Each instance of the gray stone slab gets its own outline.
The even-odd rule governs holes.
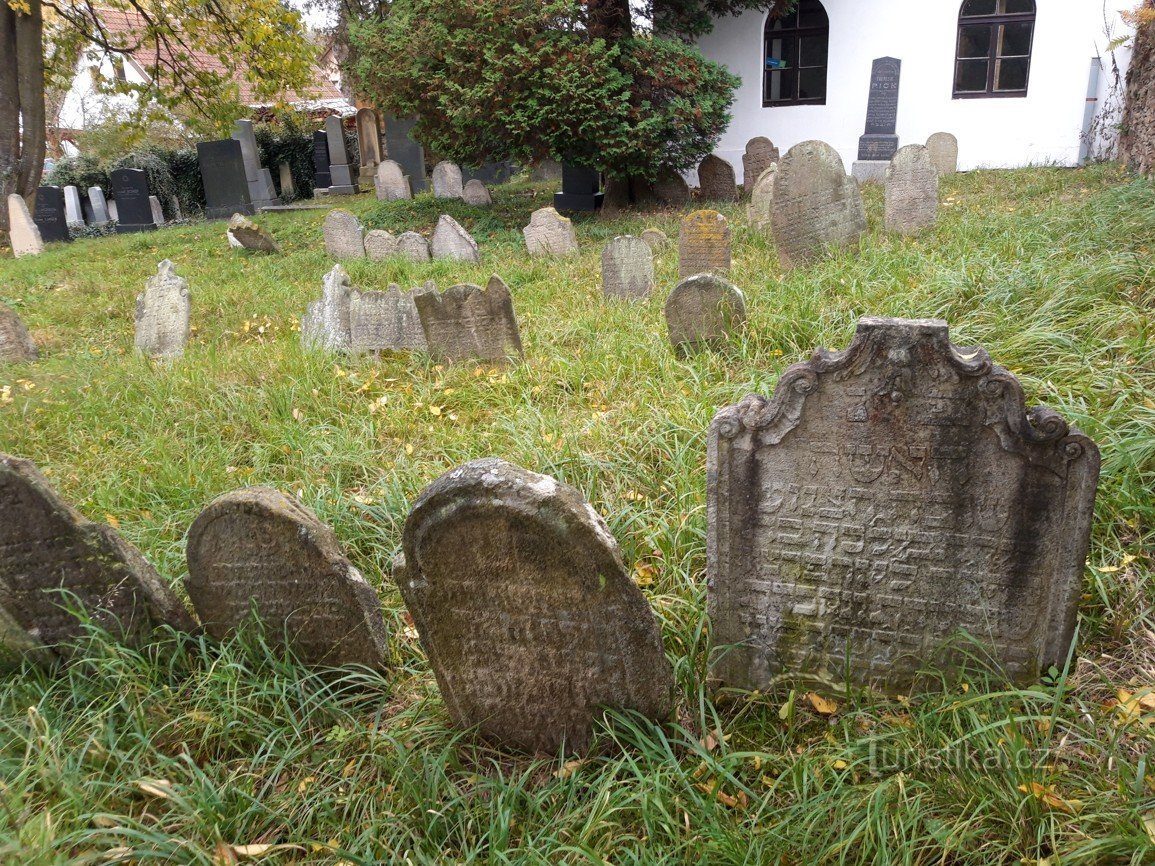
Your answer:
[[[428,346],[414,299],[416,295],[437,290],[426,287],[403,291],[396,285],[391,285],[387,291],[353,292],[350,297],[350,324],[351,352],[356,353],[371,353],[385,350],[398,351],[426,351]]]
[[[351,343],[350,311],[352,288],[349,276],[342,266],[338,264],[324,277],[322,297],[308,306],[301,325],[301,340],[303,348],[334,352],[348,351]]]
[[[480,264],[480,255],[478,246],[470,234],[449,215],[442,215],[439,219],[430,243],[430,251],[433,259],[447,259]]]
[[[522,346],[510,291],[500,277],[493,275],[485,288],[470,284],[456,285],[442,293],[428,292],[414,297],[430,353],[452,363],[472,360],[490,363],[502,363],[522,357]]]
[[[365,234],[364,245],[366,257],[373,261],[381,261],[399,254],[398,239],[388,231],[380,230],[371,230]]]
[[[889,160],[857,160],[852,163],[851,176],[861,185],[872,183],[884,184],[885,180],[886,170],[889,164]]]
[[[385,160],[378,165],[374,181],[377,199],[385,201],[412,199],[412,194],[409,177],[405,176],[399,163],[392,160]]]
[[[257,210],[252,201],[241,143],[234,138],[197,143],[198,164],[206,199],[205,213],[206,219],[228,219],[233,213],[252,214]]]
[[[401,234],[397,239],[397,254],[403,258],[415,262],[427,262],[431,260],[429,245],[425,238],[417,232],[410,231]]]
[[[23,363],[36,361],[38,357],[38,350],[21,319],[14,311],[0,302],[0,363]]]
[[[325,248],[328,255],[339,260],[361,258],[365,256],[363,228],[358,218],[348,210],[338,208],[330,211],[323,220],[323,229]]]
[[[102,226],[107,225],[111,218],[109,212],[106,198],[102,189],[98,186],[93,186],[88,189],[88,197],[93,213],[93,224],[97,226]]]
[[[258,146],[256,140],[252,121],[239,119],[235,123],[235,127],[232,138],[240,143],[251,203],[257,208],[269,205],[278,205],[282,203],[275,190],[269,170],[261,165]]]
[[[731,265],[731,232],[726,218],[715,210],[697,210],[687,215],[681,222],[679,234],[679,277],[686,277],[701,273],[728,271]]]
[[[382,151],[378,118],[376,113],[373,109],[365,107],[358,110],[356,116],[360,164],[363,169],[370,169],[370,174],[382,160]]]
[[[8,205],[10,241],[15,257],[41,254],[44,250],[44,244],[38,227],[33,220],[25,201],[19,194],[9,194],[7,201]]]
[[[885,225],[887,230],[905,234],[913,234],[934,224],[938,214],[938,172],[931,159],[927,148],[916,143],[899,149],[887,169],[885,185]]]
[[[531,256],[565,256],[577,254],[578,250],[576,232],[570,219],[562,216],[552,206],[535,210],[531,215],[529,224],[522,229],[528,251]]]
[[[71,227],[83,227],[85,224],[78,187],[72,185],[68,185],[63,188],[65,205],[66,222]]]
[[[149,204],[153,223],[159,227],[165,225],[165,219],[162,206],[157,196],[149,195]]]
[[[135,312],[135,346],[137,350],[151,357],[169,359],[183,356],[190,332],[190,313],[191,301],[188,281],[176,274],[173,263],[167,259],[158,264],[158,273],[147,280],[144,292],[137,297]]]
[[[433,193],[436,198],[461,199],[463,195],[463,181],[460,167],[454,163],[446,161],[442,161],[435,166],[432,173],[432,185]]]
[[[601,257],[601,266],[603,293],[606,298],[627,299],[644,299],[649,297],[655,285],[653,251],[648,243],[640,237],[620,236],[609,241],[603,249]]]
[[[483,182],[477,179],[471,179],[465,183],[463,191],[463,198],[466,204],[477,207],[487,207],[492,205],[492,199],[489,191]]]
[[[779,150],[770,139],[763,136],[756,136],[747,142],[743,156],[743,185],[745,197],[750,197],[753,186],[768,168],[779,161],[780,157]]]
[[[673,289],[665,304],[665,313],[670,341],[677,355],[682,358],[698,351],[722,348],[733,334],[745,327],[746,311],[744,295],[735,285],[713,274],[699,274],[683,280]]]
[[[926,144],[932,162],[935,166],[940,175],[952,174],[957,172],[958,153],[958,142],[956,137],[948,132],[937,132],[928,137]]]
[[[280,253],[281,249],[269,232],[242,214],[234,214],[229,223],[226,233],[230,240],[234,240],[239,247],[249,250],[264,253]]]
[[[759,229],[766,229],[770,228],[774,197],[774,183],[777,171],[777,163],[772,163],[758,178],[748,193],[750,200],[747,210],[748,223],[752,227]]]
[[[703,201],[733,202],[738,200],[738,195],[734,168],[729,162],[710,153],[699,163],[698,172],[700,196]]]

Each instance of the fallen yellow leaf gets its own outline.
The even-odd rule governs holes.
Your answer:
[[[806,697],[816,712],[822,715],[832,715],[838,712],[839,705],[836,701],[829,699],[823,697],[814,692],[807,692]]]
[[[1053,786],[1045,786],[1035,782],[1031,782],[1026,785],[1017,786],[1019,791],[1035,797],[1050,808],[1072,814],[1078,811],[1082,805],[1080,801],[1063,799],[1054,790]]]
[[[137,788],[144,793],[162,799],[168,799],[172,791],[172,783],[166,779],[147,779],[136,781]]]
[[[568,778],[582,766],[587,763],[588,759],[577,759],[568,761],[560,768],[553,773],[554,778]]]
[[[240,860],[257,859],[269,854],[281,851],[292,850],[306,851],[302,846],[289,844],[251,844],[247,845],[236,845],[230,846],[232,853]]]
[[[119,529],[120,525],[118,518],[111,514],[105,514],[105,520],[108,525],[115,529]]]

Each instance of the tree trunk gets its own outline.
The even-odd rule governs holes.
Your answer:
[[[0,1],[0,192],[4,200],[0,205],[0,231],[8,232],[7,195],[16,192],[33,204],[35,191],[40,184],[45,153],[45,111],[42,8],[40,0],[31,0],[29,14],[13,11],[7,2]]]
[[[1133,170],[1146,174],[1155,174],[1155,91],[1155,22],[1145,22],[1139,20],[1126,80],[1126,97],[1119,140],[1119,159]]]

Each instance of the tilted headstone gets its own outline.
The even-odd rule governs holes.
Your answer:
[[[411,190],[413,194],[424,192],[427,188],[424,150],[422,146],[413,136],[413,130],[417,122],[416,118],[397,118],[386,114],[385,121],[386,156],[400,165],[404,176],[408,176]]]
[[[348,351],[351,342],[350,325],[350,309],[352,288],[350,278],[339,263],[323,279],[323,289],[321,299],[310,304],[302,320],[301,329],[301,345],[307,349],[317,349],[330,352]]]
[[[325,121],[325,128],[330,161],[329,169],[331,184],[328,189],[329,195],[351,195],[359,192],[359,167],[355,176],[353,167],[349,162],[342,119],[336,115],[329,115]]]
[[[325,248],[328,255],[339,260],[365,257],[363,227],[357,217],[348,210],[338,208],[329,211],[323,221],[323,229]]]
[[[264,637],[276,648],[286,644],[305,664],[326,666],[361,665],[384,671],[388,655],[387,634],[377,593],[344,555],[334,532],[296,499],[270,488],[252,487],[227,493],[214,500],[195,520],[188,532],[186,590],[208,634],[219,640],[226,639],[255,614],[265,626]]]
[[[605,297],[623,299],[643,299],[649,297],[655,285],[652,248],[642,238],[630,236],[619,236],[608,242],[602,251],[601,262],[603,293]]]
[[[118,223],[116,229],[117,233],[135,233],[156,230],[157,227],[149,200],[151,195],[146,172],[140,169],[119,169],[110,172],[110,188],[117,205]]]
[[[373,109],[365,107],[358,110],[356,116],[356,122],[360,162],[360,178],[367,182],[373,178],[377,167],[382,160],[382,153],[377,113]]]
[[[940,175],[952,174],[957,172],[958,151],[958,140],[953,134],[946,132],[937,132],[928,137],[926,144],[932,162],[935,166]]]
[[[485,288],[468,284],[452,286],[442,294],[435,291],[420,294],[414,297],[430,354],[452,362],[471,360],[500,364],[513,357],[520,358],[522,354],[520,335],[509,289],[499,276],[493,275]]]
[[[738,197],[734,167],[729,162],[711,154],[705,157],[699,165],[698,171],[700,195],[703,200],[710,201],[729,202],[736,201]]]
[[[777,164],[773,162],[762,174],[755,183],[750,193],[750,203],[747,209],[748,222],[753,228],[764,229],[770,227],[774,201],[774,184],[777,171]]]
[[[68,185],[63,188],[66,222],[69,227],[83,227],[85,222],[78,188],[74,185]]]
[[[641,234],[641,239],[646,242],[655,254],[664,250],[669,247],[670,241],[667,235],[659,229],[653,228],[646,228]]]
[[[88,197],[93,214],[93,225],[98,226],[105,226],[111,219],[108,209],[107,202],[103,190],[98,186],[93,186],[88,189]]]
[[[492,203],[492,199],[489,191],[483,182],[477,179],[471,179],[465,183],[463,191],[463,198],[466,204],[479,207],[489,207]]]
[[[83,616],[131,645],[143,644],[157,626],[166,625],[189,633],[196,628],[188,612],[140,552],[108,525],[92,523],[61,499],[31,462],[0,453],[0,656],[28,653],[41,660],[68,653],[61,645],[82,638],[87,631]]]
[[[393,160],[385,160],[378,165],[374,181],[377,199],[385,201],[412,199],[412,194],[409,178],[403,174],[401,166]]]
[[[326,192],[331,185],[330,165],[327,133],[323,130],[313,132],[314,196],[320,191]]]
[[[452,162],[442,161],[435,166],[432,173],[432,187],[434,196],[438,198],[461,199],[463,195],[463,181],[460,168]]]
[[[562,216],[552,207],[545,207],[534,211],[531,215],[529,224],[522,229],[528,251],[531,256],[566,256],[576,254],[578,250],[576,232],[570,219]]]
[[[430,250],[433,259],[448,259],[476,263],[481,262],[478,246],[470,234],[449,215],[442,215],[439,219],[430,243]]]
[[[683,280],[673,289],[665,304],[665,316],[671,343],[680,358],[701,350],[721,348],[728,341],[731,335],[744,327],[746,320],[745,296],[736,286],[713,274],[699,274]]]
[[[33,219],[39,230],[41,238],[46,242],[61,241],[71,241],[68,225],[64,192],[59,186],[42,186],[37,189]]]
[[[248,250],[265,253],[281,253],[281,248],[267,231],[245,216],[239,213],[233,215],[228,225],[226,233],[230,240],[235,240],[237,246]]]
[[[451,718],[460,727],[477,727],[482,737],[501,746],[546,754],[581,753],[588,748],[598,707],[634,710],[651,719],[664,719],[672,710],[673,679],[654,612],[624,567],[618,546],[605,523],[578,491],[551,478],[492,458],[473,461],[446,473],[421,494],[405,522],[401,554],[394,562],[394,577],[415,624]]]
[[[895,135],[899,94],[901,60],[891,57],[876,58],[872,63],[865,132],[859,139],[857,158],[852,168],[852,175],[860,182],[883,180],[886,166],[897,150],[899,138]]]
[[[778,162],[780,158],[779,149],[773,145],[771,140],[763,136],[756,136],[747,142],[743,156],[743,182],[744,194],[749,197],[756,182],[771,165]]]
[[[0,303],[0,363],[19,363],[36,361],[38,357],[38,350],[22,321],[16,313],[4,304]]]
[[[691,192],[688,184],[681,174],[666,168],[659,176],[653,187],[654,196],[664,205],[671,207],[683,207],[691,201]]]
[[[708,272],[728,271],[731,265],[731,231],[725,217],[715,210],[697,210],[684,217],[681,222],[679,234],[679,277],[685,277]]]
[[[354,353],[366,353],[386,350],[399,351],[425,351],[428,346],[414,299],[416,295],[437,290],[427,287],[403,291],[396,285],[390,285],[388,291],[352,292],[350,298],[350,350]]]
[[[9,220],[9,240],[16,258],[29,255],[36,255],[44,252],[44,243],[39,230],[28,209],[26,201],[19,194],[9,194],[7,199]]]
[[[234,212],[246,215],[255,214],[256,208],[252,201],[241,144],[237,139],[227,139],[197,143],[198,164],[206,199],[205,215],[207,219],[229,219]]]
[[[154,224],[159,227],[164,225],[165,219],[162,206],[159,200],[156,196],[149,196],[149,203],[151,215]]]
[[[388,231],[380,230],[371,230],[365,234],[364,245],[366,257],[373,261],[380,261],[399,254],[398,239]]]
[[[251,203],[257,208],[281,205],[281,200],[276,194],[269,169],[262,167],[252,121],[239,118],[236,122],[232,138],[240,143]]]
[[[401,257],[410,261],[421,263],[430,261],[429,244],[423,236],[416,232],[407,231],[397,237],[397,254]]]
[[[176,274],[172,261],[164,260],[158,264],[158,273],[146,281],[145,291],[137,297],[135,313],[135,346],[137,350],[152,357],[163,358],[177,358],[182,356],[190,334],[190,294],[188,281]]]
[[[784,268],[792,268],[819,257],[827,246],[840,247],[855,243],[866,229],[865,211],[857,181],[846,175],[840,156],[831,146],[822,141],[813,140],[794,145],[779,162],[774,182],[771,226],[780,262]]]
[[[887,230],[907,234],[914,233],[935,223],[938,213],[938,173],[925,146],[913,144],[900,148],[892,159],[886,173],[885,190],[885,225]]]
[[[283,199],[296,197],[296,189],[293,179],[291,167],[289,163],[285,161],[280,161],[278,169],[279,175],[280,195]]]
[[[983,643],[992,660],[1015,682],[1030,683],[1052,665],[1063,668],[1073,638],[1099,468],[1097,446],[1046,407],[1025,411],[1023,390],[1014,375],[992,363],[985,350],[952,346],[945,321],[860,318],[855,339],[845,352],[822,351],[783,372],[771,401],[754,395],[718,413],[710,428],[708,451],[708,604],[716,657],[712,673],[723,684],[758,690],[784,676],[834,688],[848,675],[850,682],[904,695],[919,685],[919,670],[931,663],[947,671],[978,648],[957,643],[962,632]]]

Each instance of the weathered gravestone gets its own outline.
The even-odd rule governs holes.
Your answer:
[[[442,161],[435,166],[432,172],[432,187],[434,196],[438,198],[461,199],[463,195],[463,181],[460,168],[452,162]]]
[[[688,184],[681,174],[669,169],[664,169],[659,175],[658,179],[653,186],[653,192],[658,201],[669,207],[683,207],[691,201],[691,192]]]
[[[750,191],[750,203],[747,209],[748,222],[753,228],[764,229],[770,227],[774,200],[774,184],[777,172],[777,163],[772,163],[759,177]]]
[[[411,190],[414,194],[424,192],[427,187],[424,150],[422,146],[413,136],[413,131],[417,122],[417,118],[397,118],[386,114],[385,125],[386,156],[400,165],[403,171],[403,175],[408,176]]]
[[[491,363],[503,363],[514,357],[519,358],[523,355],[520,335],[509,289],[499,276],[493,275],[485,288],[468,284],[452,286],[442,294],[435,291],[419,294],[414,297],[430,354],[452,362],[473,360]]]
[[[253,215],[257,210],[251,199],[241,144],[238,140],[231,138],[222,140],[197,143],[198,164],[206,199],[205,215],[207,219],[228,219],[232,214]]]
[[[66,223],[70,227],[75,227],[82,228],[85,224],[81,202],[78,188],[74,185],[68,185],[63,188]]]
[[[248,250],[265,253],[281,253],[280,247],[268,232],[251,220],[241,214],[237,213],[230,220],[226,233],[231,239],[235,240],[240,247]]]
[[[327,192],[332,183],[329,165],[328,134],[323,130],[313,132],[314,197],[321,191]]]
[[[927,148],[917,143],[900,148],[892,159],[886,173],[885,188],[885,225],[887,230],[907,234],[912,234],[935,223],[938,212],[938,173],[930,158]]]
[[[360,170],[358,167],[358,177],[354,176],[348,153],[342,119],[336,115],[329,115],[324,122],[330,161],[329,169],[331,184],[328,189],[329,195],[351,195],[359,192],[358,182]]]
[[[416,295],[437,290],[429,285],[402,292],[397,285],[390,285],[387,291],[352,292],[350,296],[349,316],[350,326],[350,350],[354,353],[379,352],[384,350],[401,351],[426,350],[428,346],[414,299]]]
[[[749,197],[756,182],[771,165],[777,163],[780,158],[779,149],[773,145],[771,140],[763,136],[757,136],[747,142],[743,156],[743,182],[744,194]]]
[[[492,199],[489,191],[483,182],[477,179],[471,179],[465,183],[463,194],[463,199],[468,205],[479,207],[489,207],[492,203]]]
[[[703,200],[709,201],[732,202],[738,199],[734,167],[729,162],[711,154],[705,157],[698,166],[698,172],[700,195]]]
[[[166,625],[189,632],[196,627],[187,611],[144,557],[109,526],[90,522],[61,499],[31,462],[0,453],[0,658],[28,653],[42,661],[67,652],[58,645],[80,639],[86,632],[83,616],[133,646],[144,642],[156,626]],[[80,618],[72,611],[80,608]]]
[[[150,201],[150,191],[146,171],[139,169],[120,169],[110,172],[110,188],[117,205],[118,223],[116,229],[117,233],[135,233],[156,230],[157,226],[154,219]]]
[[[731,265],[731,232],[726,218],[715,210],[696,210],[682,219],[679,234],[679,277],[685,277],[712,271],[728,271]]]
[[[397,239],[397,254],[407,260],[420,263],[430,261],[429,245],[425,238],[417,232],[409,231],[401,234]]]
[[[235,127],[232,137],[240,143],[243,163],[247,180],[251,202],[258,209],[269,206],[279,206],[282,200],[277,196],[269,169],[261,165],[259,151],[255,136],[253,121],[238,118],[235,122]]]
[[[296,190],[291,167],[289,163],[285,161],[281,161],[278,167],[279,177],[278,179],[281,199],[292,199],[296,198]]]
[[[1052,664],[1063,668],[1073,636],[1099,467],[1097,446],[1045,407],[1025,411],[1022,387],[1011,373],[994,365],[982,349],[951,346],[945,321],[861,318],[853,344],[842,352],[821,351],[784,372],[770,401],[754,395],[718,413],[710,428],[708,451],[708,603],[717,656],[712,670],[719,682],[748,689],[761,689],[780,678],[797,678],[831,688],[845,681],[904,695],[919,685],[919,670],[932,662],[948,670],[974,647],[948,646],[962,631],[983,642],[1004,672],[1017,683],[1031,683]]]
[[[152,357],[163,358],[177,358],[182,356],[190,333],[190,295],[188,281],[176,274],[172,261],[164,260],[158,264],[158,273],[146,281],[145,291],[137,297],[135,312],[135,346],[137,350]]]
[[[442,215],[439,219],[430,243],[432,259],[446,259],[476,263],[480,263],[480,255],[478,245],[465,229],[449,215]]]
[[[771,226],[781,265],[788,269],[820,257],[827,246],[843,246],[856,242],[866,228],[866,218],[858,183],[846,174],[840,157],[832,147],[824,142],[813,140],[800,143],[791,148],[779,163],[774,182]]]
[[[367,182],[374,178],[376,169],[382,159],[382,153],[377,113],[368,107],[357,110],[356,123],[360,163],[360,180]]]
[[[387,201],[409,199],[413,198],[409,178],[403,174],[401,167],[398,163],[392,160],[385,160],[378,166],[374,180],[376,195],[379,200]]]
[[[38,352],[35,344],[19,316],[12,310],[0,302],[0,363],[11,363],[32,362],[38,359]]]
[[[9,219],[9,238],[13,251],[14,257],[41,254],[44,250],[44,243],[38,227],[32,217],[23,198],[17,194],[9,194],[7,199]]]
[[[659,229],[653,228],[647,228],[641,232],[641,239],[647,243],[653,253],[656,254],[664,250],[670,245],[670,241],[667,235]]]
[[[529,224],[522,229],[529,254],[533,256],[566,256],[576,254],[578,250],[577,238],[571,219],[560,216],[553,207],[545,207],[534,211],[531,215]]]
[[[584,752],[588,748],[598,707],[633,710],[653,719],[663,719],[672,711],[672,670],[663,652],[659,626],[648,602],[630,578],[608,527],[576,489],[492,457],[471,462],[444,474],[421,494],[404,524],[403,554],[394,561],[394,577],[415,624],[453,722],[462,727],[477,727],[484,738],[498,745],[547,754]]]
[[[362,224],[354,214],[344,209],[337,208],[330,211],[323,220],[324,241],[327,254],[336,259],[364,258],[365,254]]]
[[[225,639],[254,614],[266,625],[265,637],[274,646],[288,645],[305,664],[330,666],[361,665],[384,671],[388,654],[387,635],[377,594],[343,554],[334,532],[298,501],[271,488],[253,487],[227,493],[213,501],[196,519],[189,530],[187,548],[188,576],[184,585],[206,631],[219,641]]]
[[[338,263],[323,279],[323,289],[321,299],[310,304],[302,320],[301,329],[302,346],[308,349],[318,349],[331,352],[347,351],[351,343],[350,330],[350,306],[352,289],[350,277]]]
[[[164,225],[165,219],[160,201],[156,196],[149,196],[149,203],[151,216],[154,224],[159,227]]]
[[[42,186],[37,189],[33,219],[44,242],[63,241],[71,241],[71,236],[68,229],[66,203],[63,190],[56,186]]]
[[[398,239],[388,231],[382,230],[371,230],[365,234],[364,245],[366,257],[373,261],[381,261],[398,254]]]
[[[852,166],[852,176],[860,182],[882,180],[888,161],[892,158],[898,147],[898,138],[895,134],[897,115],[901,61],[892,57],[876,58],[872,63],[865,131],[859,140],[857,159]]]
[[[93,226],[106,226],[110,220],[110,215],[108,209],[107,202],[103,190],[98,186],[93,186],[88,189],[88,197],[93,215],[92,220]]]
[[[698,274],[681,281],[672,291],[665,304],[665,313],[670,341],[678,357],[684,357],[701,350],[721,348],[729,339],[731,334],[744,327],[746,320],[745,296],[736,286],[713,274]]]
[[[602,251],[601,264],[604,297],[623,299],[643,299],[649,297],[655,285],[653,252],[649,244],[641,238],[630,236],[619,236],[608,242]]]
[[[952,174],[957,171],[958,151],[958,140],[953,134],[946,132],[937,132],[928,137],[926,144],[932,162],[935,166],[940,175]]]

